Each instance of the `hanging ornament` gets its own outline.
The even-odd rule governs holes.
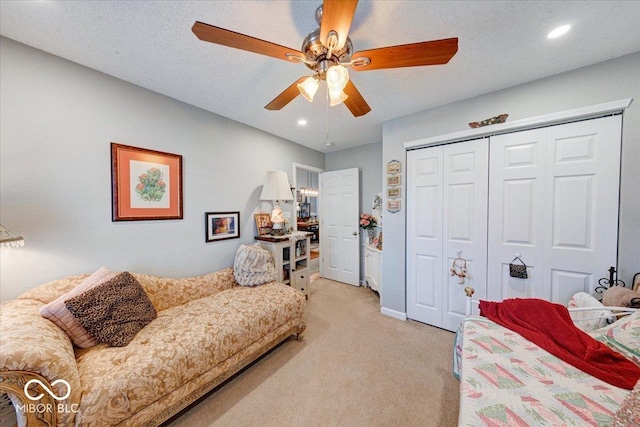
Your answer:
[[[465,278],[468,277],[466,260],[460,257],[461,251],[458,251],[458,257],[453,260],[452,266],[450,270],[451,277],[456,276],[458,277],[458,284],[465,284]]]

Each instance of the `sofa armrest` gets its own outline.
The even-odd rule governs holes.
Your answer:
[[[16,409],[20,414],[19,418],[26,419],[28,425],[44,425],[67,424],[72,425],[82,393],[79,374],[72,343],[68,336],[57,325],[39,315],[39,308],[44,304],[39,301],[28,299],[19,299],[6,302],[0,306],[0,390],[7,393],[17,405]]]

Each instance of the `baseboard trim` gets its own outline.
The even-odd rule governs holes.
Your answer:
[[[407,314],[403,312],[401,312],[384,307],[381,307],[380,312],[384,315],[400,320],[405,321],[407,320]]]

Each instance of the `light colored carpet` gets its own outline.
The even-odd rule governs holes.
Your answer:
[[[379,314],[379,298],[369,289],[342,284],[324,279],[313,282],[305,314],[307,325],[304,341],[288,340],[167,425],[174,427],[223,426],[315,426],[399,426],[444,427],[457,425],[459,384],[451,372],[451,357],[454,335],[449,332],[411,321],[405,322]]]

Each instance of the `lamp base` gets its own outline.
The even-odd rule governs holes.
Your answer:
[[[277,227],[276,224],[274,224],[271,231],[271,234],[277,236],[281,236],[287,233],[284,227]]]

